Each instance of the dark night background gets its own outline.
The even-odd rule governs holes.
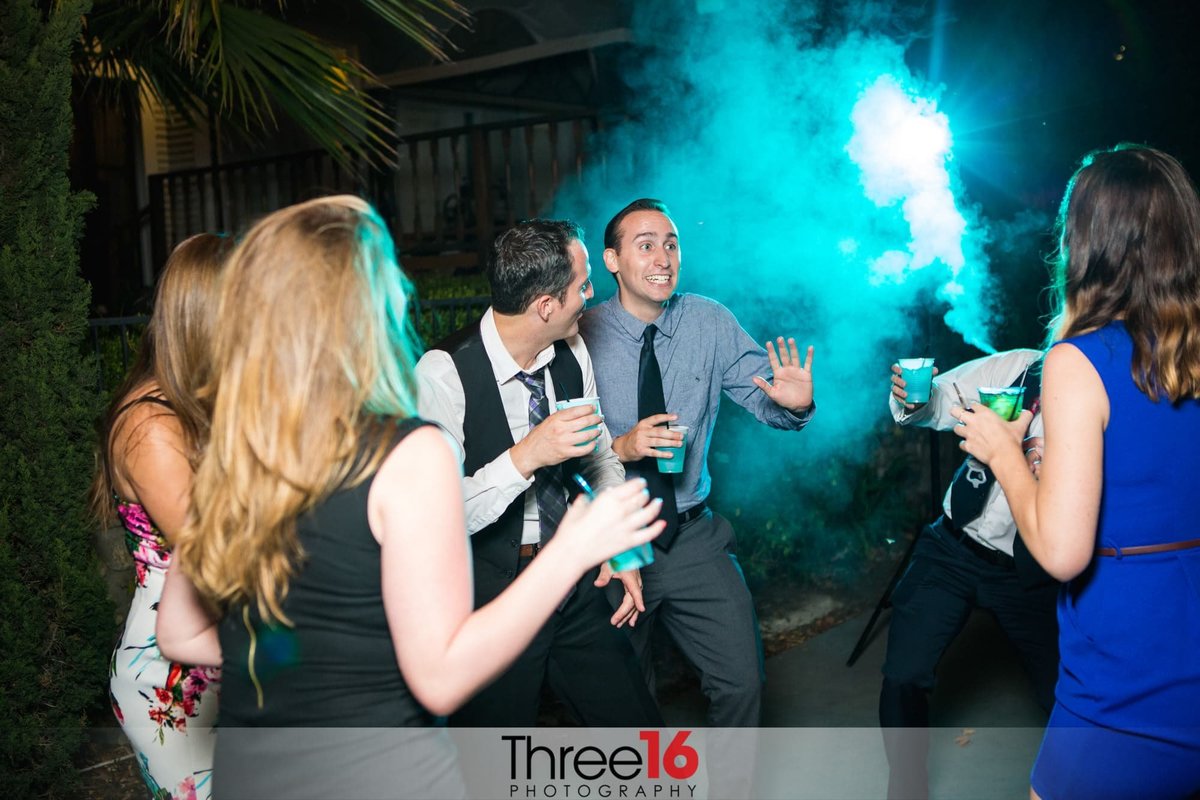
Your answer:
[[[910,66],[947,85],[942,107],[956,127],[956,157],[971,196],[997,216],[1026,207],[1055,208],[1064,185],[1082,153],[1124,140],[1148,144],[1176,155],[1195,173],[1200,139],[1195,37],[1200,16],[1196,3],[1165,0],[1021,0],[1017,2],[982,1],[933,3],[932,35],[914,42],[909,54]]]

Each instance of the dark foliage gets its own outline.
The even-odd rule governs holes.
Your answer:
[[[102,696],[113,615],[101,582],[87,518],[86,493],[92,469],[92,422],[98,410],[94,371],[83,356],[89,292],[77,269],[77,243],[90,197],[70,191],[67,176],[72,119],[69,99],[71,80],[70,54],[87,3],[40,4],[29,0],[0,0],[0,408],[0,609],[0,797],[62,796],[70,793],[77,779],[72,760],[83,735],[87,713]]]

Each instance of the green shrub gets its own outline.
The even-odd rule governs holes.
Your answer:
[[[417,331],[426,344],[433,344],[462,327],[478,319],[490,303],[490,288],[482,272],[475,272],[459,275],[450,275],[443,273],[419,273],[413,276],[419,307],[415,314],[414,323]]]
[[[89,339],[85,347],[85,353],[94,354],[98,360],[95,369],[97,385],[102,395],[102,402],[106,405],[112,392],[119,386],[130,366],[134,363],[145,327],[145,321],[124,326],[112,325],[97,326],[91,330]]]
[[[92,422],[99,411],[94,365],[85,357],[89,290],[78,271],[77,243],[90,197],[70,191],[67,176],[72,120],[70,102],[70,50],[77,37],[85,3],[40,4],[29,0],[3,0],[0,9],[0,251],[0,470],[0,711],[0,797],[60,796],[71,793],[78,776],[71,761],[82,739],[87,712],[103,697],[113,614],[101,581],[87,517],[86,494],[92,468]]]
[[[460,274],[452,274],[427,272],[417,273],[411,276],[418,298],[422,300],[433,299],[490,296],[490,288],[484,273],[477,271]]]
[[[919,443],[923,437],[912,437],[894,426],[881,429],[863,457],[831,453],[795,468],[788,462],[771,473],[769,480],[747,481],[746,476],[761,474],[764,451],[786,460],[790,448],[803,452],[802,434],[770,431],[733,403],[723,400],[720,419],[710,449],[709,463],[713,478],[712,506],[729,519],[737,532],[738,556],[752,591],[782,585],[852,588],[866,574],[874,560],[884,558],[891,542],[903,539],[924,518],[928,492],[923,478],[910,472],[913,464],[922,464],[927,456]]]

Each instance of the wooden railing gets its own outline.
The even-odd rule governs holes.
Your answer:
[[[588,137],[600,125],[596,116],[527,119],[443,130],[404,138],[399,147],[397,165],[390,171],[342,168],[323,150],[149,176],[152,255],[155,272],[162,268],[171,247],[188,236],[203,231],[241,231],[258,216],[299,201],[333,193],[355,193],[371,201],[388,222],[407,269],[478,266],[497,230],[544,211],[564,177],[581,175]]]
[[[148,316],[131,316],[127,317],[89,319],[91,343],[96,360],[97,376],[97,391],[102,394],[115,388],[128,370],[142,333],[149,320]],[[415,328],[426,344],[434,344],[461,327],[480,318],[491,302],[489,296],[422,299],[415,310],[414,320]]]

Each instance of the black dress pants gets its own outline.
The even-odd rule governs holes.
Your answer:
[[[965,624],[973,607],[989,610],[1017,649],[1032,682],[1038,702],[1047,712],[1053,707],[1058,665],[1056,609],[1057,584],[1045,584],[1032,589],[1020,580],[1013,566],[987,563],[954,537],[940,520],[922,530],[911,564],[894,591],[879,712],[890,769],[888,798],[927,797],[928,789],[927,759],[929,740],[925,729],[929,724],[929,699],[935,685],[938,661]]]
[[[663,723],[658,707],[643,678],[641,667],[627,636],[609,623],[612,612],[603,591],[593,586],[597,569],[585,574],[564,606],[552,615],[527,648],[508,669],[449,718],[452,725],[468,727],[531,727],[536,724],[542,685],[546,681],[579,724],[595,727],[660,727]]]

